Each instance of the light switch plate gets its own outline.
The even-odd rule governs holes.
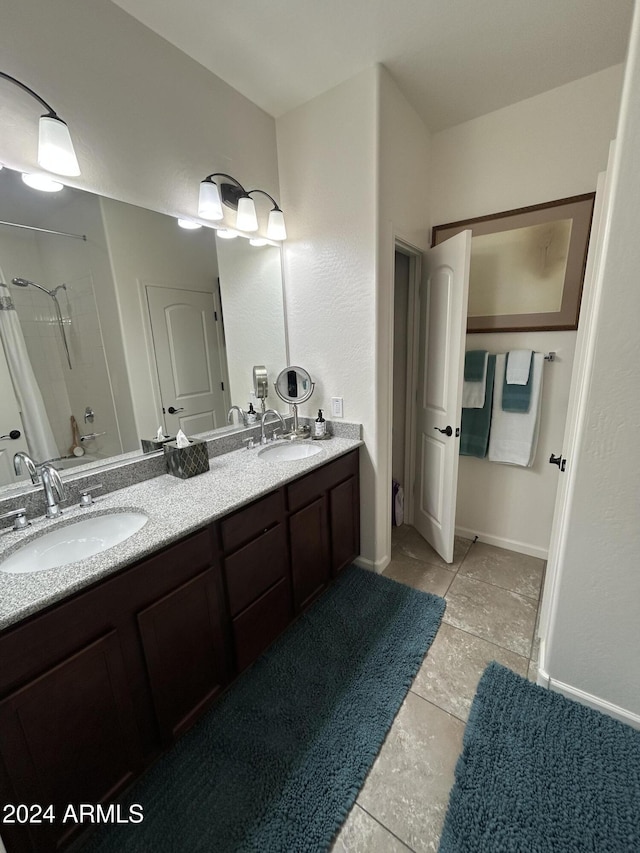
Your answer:
[[[331,397],[331,414],[332,418],[343,418],[343,397]]]

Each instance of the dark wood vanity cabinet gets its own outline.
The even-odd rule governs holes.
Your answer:
[[[53,805],[58,822],[22,825],[0,823],[0,832],[10,853],[54,851],[71,839],[81,829],[72,820],[63,825],[60,819],[67,805],[104,803],[122,791],[161,750],[184,730],[227,684],[231,675],[227,652],[222,586],[210,529],[193,535],[0,635],[0,803]]]
[[[357,449],[104,580],[0,633],[0,803],[52,805],[59,818],[68,804],[109,802],[195,721],[237,674],[247,667],[359,552],[358,457]],[[9,853],[45,853],[63,848],[83,827],[60,823],[0,824],[0,833]]]
[[[359,553],[359,484],[358,454],[356,450],[294,482],[287,487],[291,552],[291,568],[295,611],[299,612],[311,604],[339,572],[354,560]]]

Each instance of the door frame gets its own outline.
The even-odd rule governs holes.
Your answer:
[[[394,241],[394,253],[399,252],[409,258],[407,336],[407,356],[405,418],[404,502],[404,513],[405,523],[413,523],[415,474],[415,439],[416,435],[415,412],[417,371],[418,363],[419,321],[417,309],[420,283],[422,274],[422,250],[396,235]],[[389,374],[390,387],[389,402],[393,399],[394,316],[395,311],[391,310],[388,317],[389,363],[390,367]],[[386,493],[391,496],[392,478],[392,436],[393,422],[391,418],[388,438],[389,448],[389,462],[386,485]],[[395,273],[392,279],[391,305],[395,306]],[[388,512],[388,523],[390,531],[392,527],[391,512]]]

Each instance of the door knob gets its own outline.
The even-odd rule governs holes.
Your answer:
[[[557,465],[562,472],[566,471],[565,470],[566,464],[566,460],[561,455],[556,457],[553,453],[549,459],[549,463]]]
[[[9,439],[16,440],[20,438],[21,434],[22,433],[18,430],[11,430],[10,433],[3,435],[0,436],[0,440],[5,439]]]
[[[172,406],[171,405],[168,409],[168,413],[173,415],[178,413],[184,411],[184,407],[178,408],[176,408]]]
[[[453,430],[451,426],[447,424],[447,427],[443,429],[437,428],[439,427],[434,427],[434,429],[445,435],[449,436],[449,437],[453,435]]]

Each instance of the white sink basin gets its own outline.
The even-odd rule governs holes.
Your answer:
[[[308,441],[303,442],[291,442],[274,444],[261,449],[258,454],[264,461],[292,461],[304,459],[315,455],[321,452],[322,448],[317,444],[313,444]]]
[[[148,520],[148,515],[137,511],[124,511],[115,513],[84,518],[70,524],[55,528],[42,535],[30,540],[0,563],[0,571],[17,574],[38,572],[59,567],[88,558],[104,551],[124,541],[140,530]]]

